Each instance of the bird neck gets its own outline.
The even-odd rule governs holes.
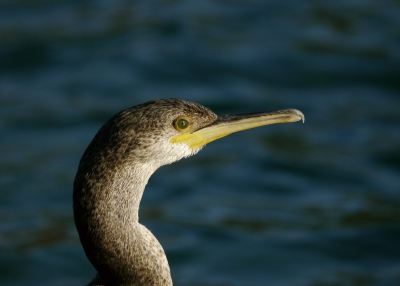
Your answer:
[[[143,192],[149,178],[157,168],[147,163],[121,166],[113,172],[102,169],[102,173],[95,169],[88,172],[79,169],[75,182],[74,193],[74,209],[75,221],[82,244],[89,259],[98,272],[99,282],[106,284],[147,285],[153,285],[161,281],[165,285],[172,285],[167,259],[161,246],[154,236],[143,226],[139,224],[138,211]],[[155,269],[164,269],[156,272]]]
[[[154,173],[155,169],[151,166],[143,164],[132,166],[127,166],[118,170],[114,174],[103,187],[102,196],[98,196],[98,202],[103,207],[107,208],[110,214],[106,216],[110,219],[109,223],[120,225],[120,224],[125,225],[138,223],[139,219],[139,208],[143,193],[146,186],[151,175]]]

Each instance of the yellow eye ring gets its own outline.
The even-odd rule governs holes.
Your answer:
[[[186,116],[183,116],[179,117],[175,120],[173,125],[176,130],[181,132],[189,128],[190,124],[191,124],[189,118],[186,117]]]

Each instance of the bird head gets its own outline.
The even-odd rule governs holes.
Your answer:
[[[304,119],[304,115],[296,109],[290,109],[268,112],[218,116],[209,109],[199,104],[178,99],[165,99],[152,101],[123,110],[110,119],[99,131],[87,149],[98,153],[96,157],[103,158],[108,161],[118,160],[119,164],[124,161],[128,163],[132,160],[146,164],[151,164],[156,168],[195,154],[206,144],[230,134],[248,129],[271,124],[295,122]]]

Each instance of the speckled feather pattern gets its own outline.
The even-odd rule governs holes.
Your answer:
[[[75,178],[73,198],[74,218],[81,242],[88,258],[98,272],[95,278],[89,285],[172,285],[170,270],[163,248],[151,232],[139,223],[138,211],[143,192],[149,178],[160,166],[174,162],[197,153],[199,149],[193,150],[183,143],[169,143],[170,139],[179,133],[173,126],[174,120],[180,116],[187,116],[192,121],[194,131],[218,119],[216,115],[207,108],[195,103],[177,99],[152,101],[123,110],[110,119],[97,133],[83,155]]]

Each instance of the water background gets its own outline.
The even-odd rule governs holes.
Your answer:
[[[385,286],[400,285],[400,2],[392,0],[308,1],[270,0],[136,1],[2,0],[0,7],[0,285],[85,285],[96,273],[84,255],[74,226],[72,214],[72,184],[80,157],[100,126],[115,113],[123,109],[152,99],[177,97],[201,103],[219,114],[252,112],[293,107],[303,111],[307,122],[271,126],[235,134],[210,144],[196,156],[159,169],[150,180],[141,204],[140,219],[158,238],[166,251],[175,285],[210,286],[258,285],[291,286],[376,285]]]

